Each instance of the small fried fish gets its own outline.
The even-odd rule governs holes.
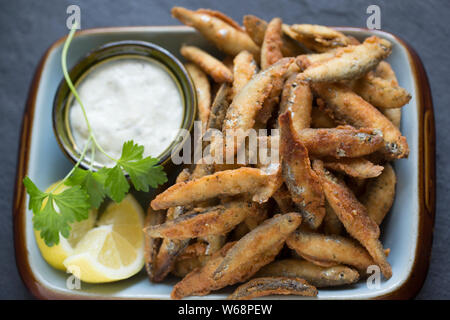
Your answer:
[[[289,111],[279,116],[279,125],[281,130],[280,143],[280,152],[282,160],[282,175],[294,202],[300,209],[305,221],[311,228],[315,229],[319,227],[325,215],[325,199],[320,182],[316,174],[311,168],[308,151],[304,145],[297,137],[294,131],[291,117]]]
[[[262,278],[255,278],[240,286],[226,299],[231,300],[247,300],[259,297],[271,295],[286,295],[313,296],[317,296],[317,289],[313,286],[303,279],[298,278],[276,277],[266,277]]]
[[[281,260],[275,261],[263,267],[255,276],[258,277],[278,277],[301,278],[306,280],[307,282],[316,287],[331,287],[351,284],[357,282],[359,278],[359,273],[355,270],[349,267],[341,265],[338,265],[330,267],[322,267],[308,261],[296,259],[285,259]]]

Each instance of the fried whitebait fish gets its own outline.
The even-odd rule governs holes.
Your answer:
[[[235,200],[217,206],[205,208],[197,208],[187,212],[178,218],[171,220],[159,225],[155,225],[145,228],[144,232],[152,237],[176,239],[180,240],[207,236],[224,234],[232,230],[235,226],[241,222],[254,211],[258,210],[258,203],[247,202],[240,200]]]
[[[306,260],[323,267],[330,267],[339,264],[343,264],[353,266],[362,274],[366,274],[368,266],[376,264],[365,248],[352,239],[345,238],[337,235],[327,235],[302,231],[297,231],[289,236],[285,243],[298,254]]]
[[[334,211],[330,206],[328,202],[326,200],[325,208],[326,212],[323,223],[323,231],[325,234],[334,235],[341,235],[344,228],[341,222]]]
[[[274,87],[274,83],[282,82],[282,79],[289,66],[295,60],[292,58],[284,58],[265,70],[260,72],[251,79],[240,91],[234,98],[227,112],[222,131],[226,134],[228,130],[232,132],[241,132],[245,133],[255,125],[257,115],[261,109],[264,102],[270,95]],[[224,153],[228,156],[234,155],[243,142],[242,139],[230,145],[226,144]]]
[[[154,260],[153,271],[154,275],[152,281],[155,282],[162,282],[165,278],[172,270],[177,257],[186,247],[189,243],[190,239],[180,240],[164,239]],[[184,213],[183,207],[178,207],[174,209],[174,213],[170,216],[178,217]]]
[[[217,59],[199,48],[193,46],[189,46],[183,45],[180,50],[181,55],[188,60],[193,62],[199,66],[202,70],[213,78],[215,82],[221,83],[222,82],[227,82],[231,83],[233,80],[233,75],[230,69]]]
[[[279,214],[266,221],[248,233],[237,242],[227,253],[214,272],[212,277],[216,280],[223,278],[232,278],[238,281],[243,281],[258,271],[263,266],[271,262],[281,249],[286,239],[300,224],[302,220],[301,215],[295,212],[286,214]]]
[[[205,125],[208,121],[211,105],[211,90],[209,81],[205,73],[196,65],[192,63],[187,63],[185,66],[192,79],[193,80],[197,95],[197,101],[198,117]]]
[[[231,300],[247,300],[259,297],[273,295],[287,295],[312,296],[317,296],[317,289],[306,281],[300,278],[276,277],[263,277],[261,278],[255,278],[240,286],[226,299]]]
[[[205,255],[207,255],[207,247],[208,247],[207,243],[206,243],[202,241],[198,241],[192,243],[186,247],[183,251],[177,258],[177,260],[182,260],[194,257]]]
[[[310,127],[311,119],[312,104],[313,96],[309,84],[306,82],[299,80],[299,74],[292,74],[286,81],[283,88],[279,112],[281,114],[289,111],[292,119],[292,123],[295,131],[298,132],[303,129]]]
[[[280,99],[280,95],[282,91],[284,82],[284,77],[276,79],[272,82],[272,88],[268,96],[264,101],[260,110],[256,115],[254,129],[263,129],[267,128],[267,122],[272,116],[276,107],[278,106]]]
[[[234,58],[233,62],[233,83],[230,95],[230,98],[233,99],[251,79],[258,71],[258,67],[254,59],[252,54],[247,51],[242,51]]]
[[[320,61],[312,64],[301,73],[303,80],[314,82],[334,82],[342,80],[348,80],[360,77],[373,68],[382,60],[386,58],[391,53],[391,44],[389,41],[373,36],[364,40],[363,44],[350,46],[338,49],[334,57],[324,61]]]
[[[381,130],[384,141],[384,148],[380,149],[388,159],[404,158],[408,156],[409,152],[409,148],[406,139],[395,125],[391,122],[378,110],[355,93],[345,86],[337,84],[314,84],[313,89],[325,102],[324,108],[338,122],[348,124],[358,128],[369,128]]]
[[[207,247],[206,254],[210,255],[216,252],[220,249],[222,248],[226,241],[226,235],[222,234],[213,234],[211,235],[210,235],[199,238],[199,240],[203,240],[207,243]]]
[[[395,198],[396,178],[395,171],[389,163],[386,163],[382,174],[375,179],[371,179],[366,187],[366,191],[361,198],[361,203],[366,207],[368,215],[379,225],[380,225],[384,218],[391,208]]]
[[[284,32],[294,39],[300,42],[306,47],[311,50],[318,52],[324,52],[337,47],[344,47],[351,44],[352,41],[348,38],[342,33],[329,27],[324,26],[320,25],[302,24],[295,24],[290,26],[284,25],[283,28]]]
[[[222,130],[223,122],[224,121],[229,104],[228,96],[230,91],[230,87],[228,83],[223,83],[217,92],[213,102],[211,108],[210,114],[208,119],[207,128],[212,129]]]
[[[249,213],[244,220],[244,224],[248,227],[249,230],[252,230],[259,226],[262,223],[268,218],[268,208],[267,203],[260,204],[252,203],[252,208],[253,206],[254,210],[250,210]]]
[[[352,177],[364,179],[377,177],[381,174],[384,168],[383,166],[373,164],[373,163],[366,159],[362,158],[343,158],[343,159],[328,161],[330,160],[326,160],[323,165],[327,168],[332,170],[341,172],[346,174]]]
[[[394,85],[398,86],[398,82],[395,73],[388,62],[383,61],[379,63],[379,64],[375,70],[374,69],[375,76],[391,82]],[[400,128],[401,118],[402,112],[400,108],[394,109],[379,109],[397,128]]]
[[[265,20],[259,18],[253,15],[245,15],[243,19],[243,24],[246,31],[257,45],[262,46],[264,39],[265,34],[268,24]],[[301,54],[305,52],[305,49],[300,46],[297,42],[289,37],[283,33],[281,38],[282,44],[281,49],[283,56],[288,57],[294,57]]]
[[[187,205],[220,196],[231,196],[241,194],[247,194],[252,196],[253,201],[262,203],[268,200],[279,187],[279,182],[278,173],[268,174],[263,170],[256,168],[244,167],[238,169],[221,171],[216,173],[186,182],[177,183],[158,195],[151,203],[152,209],[157,210],[183,205]]]
[[[197,255],[199,256],[195,256],[183,259],[177,259],[171,272],[175,276],[183,278],[184,277],[191,272],[196,269],[203,267],[210,258],[211,260],[211,256],[207,255]]]
[[[238,22],[234,20],[230,17],[219,11],[210,9],[203,8],[199,8],[196,12],[199,13],[204,13],[222,20],[235,28],[235,29],[245,32],[245,30],[240,26]]]
[[[257,272],[256,277],[284,277],[305,279],[307,282],[316,287],[331,287],[345,285],[354,283],[359,280],[359,273],[355,270],[349,267],[341,265],[338,265],[330,267],[322,267],[306,260],[292,259],[285,259],[283,260],[275,261],[265,266]]]
[[[244,32],[239,28],[236,28],[234,24],[230,24],[230,20],[228,19],[219,18],[217,14],[213,14],[201,10],[197,11],[193,11],[180,7],[174,7],[171,11],[172,15],[183,23],[196,29],[208,40],[215,44],[222,51],[234,57],[236,55],[240,52],[246,50],[253,54],[253,56],[259,58],[260,54],[260,50],[259,46],[255,44],[248,34]]]
[[[153,282],[158,282],[163,281],[173,268],[175,262],[178,255],[185,249],[188,244],[190,239],[180,240],[163,239],[160,248],[152,262],[152,272],[150,278]],[[166,221],[169,221],[178,217],[184,214],[187,208],[180,206],[168,208],[166,215]],[[183,182],[189,180],[191,175],[187,169],[183,169],[179,174],[175,182]],[[147,233],[145,236],[148,237]]]
[[[144,234],[144,254],[145,266],[148,276],[151,281],[155,281],[154,280],[155,271],[154,273],[155,262],[158,252],[162,240],[157,238],[151,238],[148,234]],[[158,211],[154,211],[150,206],[147,211],[146,221],[145,223],[145,227],[156,225],[163,223],[165,219],[165,212],[162,210]]]
[[[195,269],[201,267],[210,259],[212,254],[208,253],[208,244],[202,241],[198,241],[189,245],[178,255],[171,272],[174,275],[178,277],[183,277]],[[221,250],[219,249],[215,251]]]
[[[336,56],[337,50],[330,50],[330,51],[323,53],[304,54],[302,55],[297,56],[295,61],[298,66],[300,70],[304,70],[313,64],[316,65],[323,62],[327,61]]]
[[[181,299],[187,296],[196,295],[201,296],[209,294],[211,291],[220,289],[234,282],[230,278],[217,280],[214,280],[212,276],[217,267],[222,261],[227,252],[235,245],[235,242],[228,242],[218,251],[211,256],[202,267],[195,269],[189,273],[179,282],[174,286],[171,295],[171,299]]]
[[[325,199],[321,185],[317,175],[311,168],[308,151],[304,145],[298,138],[295,133],[292,122],[292,118],[288,112],[279,116],[279,124],[281,132],[280,141],[280,153],[282,160],[282,175],[294,202],[300,209],[305,221],[311,228],[316,229],[321,223],[325,214]]]
[[[348,157],[352,158],[359,157],[375,152],[382,147],[384,142],[381,131],[372,129],[364,128],[357,129],[349,126],[342,126],[336,128],[310,129],[310,128],[297,131],[299,138],[308,150],[310,155],[317,157],[336,157],[334,158]]]
[[[273,194],[272,198],[273,197],[282,213],[294,212],[296,209],[290,193],[285,184],[284,184]]]
[[[265,32],[264,38],[261,49],[261,67],[263,70],[267,68],[275,63],[283,57],[281,50],[283,44],[281,39],[282,37],[282,20],[279,18],[274,18],[269,23]]]
[[[383,114],[388,119],[399,129],[400,129],[401,119],[402,112],[401,108],[397,108],[393,109],[380,109],[380,110]]]
[[[380,231],[378,226],[370,217],[367,213],[366,209],[356,198],[350,189],[347,188],[343,181],[339,180],[324,168],[322,161],[316,159],[313,164],[313,168],[317,173],[322,183],[323,189],[326,196],[327,200],[331,206],[349,234],[360,242],[367,250],[381,270],[385,278],[389,279],[392,275],[391,267],[387,260],[383,247],[379,239]]]
[[[381,109],[386,109],[401,108],[410,101],[411,95],[403,88],[397,85],[395,82],[376,77],[374,72],[370,71],[360,79],[356,80],[352,86],[352,89],[359,95],[374,106]]]

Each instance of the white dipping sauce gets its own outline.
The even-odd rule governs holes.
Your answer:
[[[183,110],[182,97],[175,81],[164,67],[157,62],[149,59],[129,58],[124,58],[106,62],[90,71],[77,87],[81,100],[84,106],[95,137],[106,153],[116,159],[120,159],[123,143],[129,140],[144,146],[144,156],[159,156],[175,138],[181,126]],[[74,98],[70,111],[69,117],[73,137],[79,150],[83,150],[89,136],[87,126],[80,106]],[[109,166],[114,163],[96,149],[94,162]],[[89,148],[87,158],[91,157]]]

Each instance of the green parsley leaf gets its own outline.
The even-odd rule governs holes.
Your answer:
[[[149,157],[143,158],[143,154],[144,148],[132,141],[124,142],[124,144],[121,157],[118,162],[118,165],[130,175],[130,178],[137,191],[149,191],[149,187],[156,188],[159,184],[163,184],[168,180],[162,166],[158,165],[159,160],[157,158]]]
[[[125,142],[122,148],[122,152],[121,157],[119,161],[125,161],[123,162],[139,160],[143,158],[144,147],[140,145],[136,144],[134,144],[133,139],[129,141]]]
[[[84,170],[77,167],[75,170],[65,183],[67,185],[74,186],[79,185],[82,189],[86,191],[89,196],[89,201],[92,207],[99,208],[105,197],[106,191],[104,186],[107,177],[103,169],[97,172],[93,172],[88,170]]]
[[[33,213],[37,213],[41,210],[43,201],[47,196],[48,195],[37,188],[37,187],[28,176],[24,178],[23,182],[26,188],[27,193],[28,193],[30,198],[29,201],[29,209],[33,211]]]
[[[77,185],[66,190],[59,194],[47,194],[48,200],[44,208],[35,213],[33,217],[33,222],[35,230],[40,230],[40,235],[48,246],[52,246],[59,243],[59,234],[63,235],[66,239],[69,237],[71,228],[70,224],[76,221],[80,221],[88,218],[90,206],[88,200],[88,196],[86,192]],[[30,204],[31,202],[31,195],[30,197]]]
[[[91,208],[88,201],[89,195],[79,186],[73,186],[59,194],[53,195],[54,201],[59,209],[60,209],[61,213],[65,215],[70,223],[77,221],[81,221],[87,219],[89,215],[89,209]]]
[[[120,167],[117,165],[112,168],[105,168],[104,172],[107,176],[105,183],[105,186],[108,196],[116,202],[118,203],[121,202],[128,192],[130,187],[128,182],[124,175],[124,173]]]

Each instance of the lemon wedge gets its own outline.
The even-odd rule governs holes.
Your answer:
[[[66,269],[62,262],[73,253],[75,247],[88,231],[94,227],[97,216],[97,210],[90,210],[88,219],[71,224],[71,230],[69,238],[65,238],[60,234],[60,243],[51,247],[47,246],[40,235],[40,231],[34,230],[36,242],[45,261],[55,268],[61,270],[65,271]],[[68,186],[61,184],[54,192],[55,194],[60,193],[69,188]],[[55,182],[45,191],[48,192],[54,188],[59,182]],[[47,198],[43,203],[43,207],[47,204]]]
[[[100,283],[116,281],[128,278],[139,272],[142,268],[144,264],[144,239],[143,235],[144,213],[141,207],[131,195],[127,195],[121,203],[111,203],[106,209],[97,223],[97,227],[92,229],[84,235],[75,248],[72,255],[65,259],[63,263],[65,267],[82,281],[92,283]]]

